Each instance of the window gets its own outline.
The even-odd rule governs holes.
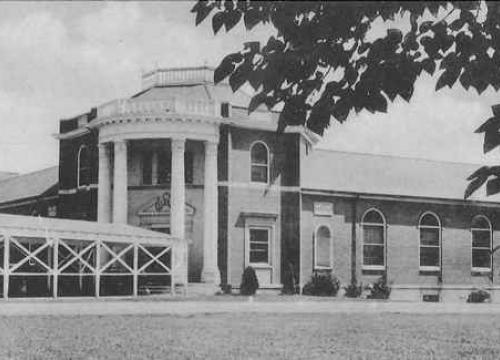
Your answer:
[[[419,222],[420,247],[419,245],[420,253],[420,270],[439,270],[440,268],[441,225],[438,217],[434,213],[427,212],[422,215]]]
[[[362,219],[363,247],[363,268],[382,269],[385,267],[385,219],[382,213],[375,209],[371,209],[365,213]]]
[[[485,216],[476,216],[473,220],[471,225],[472,243],[472,269],[478,271],[491,271],[491,265],[492,231],[490,222]]]
[[[79,187],[91,184],[90,183],[91,177],[91,156],[89,148],[85,145],[82,145],[78,151],[77,164],[78,168],[77,181],[77,186]]]
[[[314,243],[314,266],[316,269],[327,268],[332,268],[331,255],[331,234],[330,230],[327,226],[323,225],[317,229],[315,236]]]
[[[145,185],[151,185],[152,183],[153,160],[152,152],[148,151],[149,152],[144,152],[142,155],[142,184]]]
[[[171,180],[171,172],[172,168],[171,157],[171,153],[167,151],[163,151],[157,152],[158,156],[154,157],[152,151],[143,152],[142,161],[142,185],[152,185],[154,180],[155,180],[157,184],[170,184]],[[189,152],[185,152],[184,156],[185,178],[185,183],[189,184],[193,184],[193,153]],[[156,179],[154,179],[153,168],[156,165],[157,172]],[[154,159],[156,159],[156,164],[153,164]]]
[[[251,147],[251,181],[261,183],[268,183],[269,171],[269,154],[267,146],[261,142],[255,142]]]
[[[249,264],[263,264],[270,265],[270,228],[249,228]]]

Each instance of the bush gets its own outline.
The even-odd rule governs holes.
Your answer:
[[[470,293],[467,299],[467,303],[480,303],[490,300],[490,295],[487,291],[483,290],[475,290]]]
[[[387,278],[385,274],[384,274],[374,283],[369,286],[368,288],[370,292],[367,297],[369,299],[388,299],[390,295],[391,289],[389,285],[387,283]]]
[[[356,283],[351,283],[351,284],[345,287],[344,286],[345,292],[344,296],[350,298],[357,298],[361,296],[363,288],[362,289],[362,284],[358,285],[354,284]]]
[[[325,274],[321,274],[315,273],[304,287],[303,292],[304,295],[321,296],[335,296],[340,288],[340,284],[338,279],[334,276],[329,273]]]
[[[244,270],[240,286],[240,294],[243,295],[252,296],[250,295],[255,295],[256,291],[259,287],[259,285],[257,277],[255,271],[252,267],[249,266]]]

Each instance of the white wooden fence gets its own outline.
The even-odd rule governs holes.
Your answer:
[[[0,271],[2,296],[6,298],[21,297],[111,296],[134,296],[168,292],[174,294],[179,289],[183,291],[187,288],[187,254],[185,242],[167,235],[125,225],[105,224],[98,224],[91,222],[6,215],[0,215]]]

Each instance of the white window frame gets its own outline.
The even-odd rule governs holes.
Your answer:
[[[89,184],[80,184],[80,175],[81,167],[80,169],[81,158],[81,154],[84,149],[87,151],[87,156],[89,156],[89,160],[88,158],[89,164],[91,161],[91,156],[90,147],[85,144],[82,144],[79,149],[78,151],[77,160],[77,186],[78,188],[90,186],[92,182],[91,169],[91,164],[88,169],[89,173]]]
[[[362,255],[361,253],[362,260],[362,270],[385,270],[387,262],[386,256],[387,248],[386,250],[387,244],[387,224],[386,219],[383,213],[378,209],[373,207],[366,210],[363,214],[361,221],[361,227],[362,249]],[[379,226],[383,228],[383,245],[378,245],[379,246],[383,246],[383,265],[364,265],[364,248],[365,244],[364,237],[364,225],[373,226]],[[377,223],[365,222],[364,220],[367,214],[372,211],[377,212],[381,217],[383,221],[383,224]],[[376,245],[378,244],[368,244],[371,245]]]
[[[270,151],[268,145],[264,142],[260,140],[258,140],[253,142],[250,146],[250,182],[256,184],[269,184],[270,174]],[[255,145],[257,145],[258,144],[263,144],[266,149],[266,156],[267,160],[266,165],[254,163],[253,162],[252,152]],[[252,170],[253,166],[263,167],[265,166],[267,170],[266,173],[266,180],[265,182],[257,181],[253,181],[252,178]]]
[[[442,257],[441,253],[442,249],[442,224],[439,216],[435,213],[431,211],[426,211],[419,216],[418,227],[418,242],[419,256],[418,258],[419,270],[425,272],[432,272],[441,270],[442,262]],[[420,232],[422,228],[431,229],[438,229],[439,241],[438,250],[439,266],[420,266],[421,260],[421,248],[423,247],[436,248],[436,246],[431,246],[427,245],[421,246],[421,237]],[[438,226],[434,226],[422,225],[421,224],[422,219],[428,215],[432,216],[438,221]]]
[[[492,270],[493,257],[491,252],[492,250],[493,242],[492,225],[488,217],[481,215],[477,215],[472,218],[471,223],[471,271],[476,272],[490,273]],[[490,267],[486,268],[482,267],[473,267],[473,249],[486,250],[490,250]],[[474,235],[474,231],[488,231],[489,235],[490,244],[489,248],[481,247],[474,247],[473,244]],[[480,228],[476,228],[472,227],[474,220],[480,218],[485,219],[489,227],[488,229]]]
[[[332,254],[333,250],[333,239],[332,230],[330,226],[326,224],[321,224],[316,227],[314,234],[313,249],[313,254],[314,260],[313,258],[314,268],[316,270],[331,270],[333,267],[333,258]],[[324,227],[327,228],[329,232],[329,253],[328,251],[329,259],[329,266],[321,266],[317,264],[318,255],[317,257],[318,249],[318,234],[319,230]]]
[[[257,268],[272,268],[273,264],[273,244],[274,236],[273,238],[274,230],[274,226],[252,225],[248,225],[246,228],[247,235],[247,239],[246,244],[247,242],[246,261],[247,265]],[[250,250],[251,240],[250,233],[252,229],[259,230],[267,230],[268,234],[268,263],[259,262],[255,263],[256,262],[250,262]]]

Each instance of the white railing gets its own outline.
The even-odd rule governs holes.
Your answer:
[[[97,108],[97,114],[98,118],[129,116],[142,116],[146,115],[153,116],[160,116],[171,113],[186,115],[217,116],[217,105],[215,101],[194,100],[181,98],[167,98],[169,99],[156,100],[122,99],[112,101],[102,105]]]
[[[142,75],[142,89],[144,90],[156,86],[163,86],[185,84],[194,84],[209,83],[213,82],[213,76],[214,70],[208,67],[189,67],[185,68],[175,68],[157,69],[146,73]]]
[[[166,243],[162,242],[143,242],[130,239],[110,240],[72,238],[58,236],[24,234],[16,230],[0,234],[0,280],[4,283],[0,288],[3,298],[18,297],[47,297],[88,296],[92,297],[107,296],[134,296],[168,292],[174,294],[179,285],[184,292],[187,285],[187,273],[182,270],[187,265],[187,250],[183,243],[177,242]]]

